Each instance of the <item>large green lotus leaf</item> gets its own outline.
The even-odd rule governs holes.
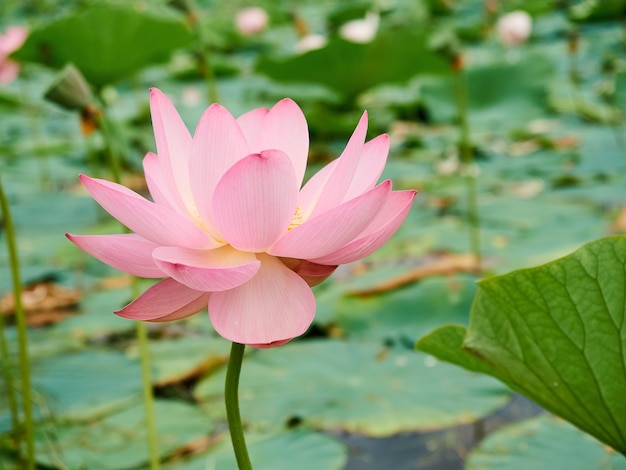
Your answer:
[[[139,396],[141,392],[140,369],[138,361],[132,360],[119,353],[100,351],[85,351],[36,361],[33,365],[32,375],[33,387],[45,408],[59,418],[74,419],[88,419],[111,411],[120,407]]]
[[[606,470],[626,470],[626,460],[597,441],[565,422],[549,416],[545,415],[509,425],[491,434],[475,448],[470,453],[465,466],[465,470],[529,470],[552,470],[556,469],[583,470],[599,469]]]
[[[148,455],[144,404],[140,403],[124,410],[108,416],[104,419],[83,424],[51,424],[38,434],[37,461],[52,468],[91,469],[97,470],[112,469],[148,468]],[[155,400],[154,409],[159,452],[162,457],[169,456],[186,446],[214,432],[215,427],[210,418],[195,406],[175,401]],[[54,441],[50,439],[50,432],[54,437]],[[65,465],[60,467],[59,461]]]
[[[434,429],[474,421],[502,405],[509,397],[507,390],[492,380],[470,373],[459,373],[458,369],[406,349],[381,347],[378,343],[361,343],[330,340],[312,340],[292,344],[276,349],[261,350],[244,361],[240,386],[240,395],[242,418],[252,427],[279,429],[292,419],[301,419],[310,426],[322,429],[338,429],[375,436],[385,436],[407,431]],[[200,383],[195,392],[198,397],[208,400],[213,412],[223,418],[223,408],[215,405],[222,402],[224,374],[220,372]]]
[[[157,385],[165,385],[181,381],[192,376],[207,374],[227,362],[230,348],[230,343],[219,337],[204,334],[200,336],[185,336],[173,339],[165,339],[151,342],[150,347],[151,363],[154,370],[153,379]],[[134,348],[128,352],[131,357],[138,356],[138,348]]]
[[[340,93],[345,97],[352,98],[361,92],[377,84],[395,82],[403,82],[420,73],[433,74],[447,74],[450,68],[445,61],[427,48],[424,35],[413,31],[401,30],[381,32],[372,42],[365,44],[355,44],[339,38],[331,39],[324,48],[308,52],[304,54],[283,59],[261,57],[256,70],[279,82],[307,82],[320,83]]]
[[[190,43],[192,38],[181,18],[172,15],[103,3],[83,10],[70,13],[34,29],[16,56],[20,60],[39,62],[57,68],[71,62],[79,69],[90,83],[99,86],[115,82],[149,65],[166,60],[171,52]]]
[[[479,372],[493,375],[511,385],[508,381],[504,380],[501,375],[495,375],[491,366],[476,356],[463,349],[463,342],[467,332],[467,328],[462,325],[451,324],[442,326],[425,336],[419,339],[416,344],[416,348],[421,351],[426,352],[441,360],[460,365],[466,369],[475,372]]]
[[[258,437],[250,433],[246,435],[251,462],[255,469],[292,470],[296,461],[298,470],[338,470],[344,468],[347,460],[347,453],[344,445],[329,436],[305,429],[298,429],[273,435]],[[199,458],[187,463],[180,463],[165,467],[166,470],[204,470],[211,468],[222,470],[237,470],[237,466],[230,443],[224,442],[215,453],[211,453],[208,457]]]
[[[568,256],[539,267],[521,270],[481,281],[473,306],[467,335],[463,335],[463,327],[453,326],[442,327],[418,341],[417,348],[440,358],[473,370],[479,369],[496,377],[548,409],[621,452],[626,452],[626,332],[622,326],[626,317],[624,300],[626,281],[626,237],[611,237],[592,242]],[[477,357],[483,361],[478,366]]]
[[[337,304],[336,324],[351,337],[371,339],[395,339],[402,338],[412,342],[417,337],[423,335],[437,326],[450,322],[467,323],[472,300],[476,290],[474,277],[463,275],[448,277],[430,277],[406,287],[377,295],[365,296],[344,296]]]

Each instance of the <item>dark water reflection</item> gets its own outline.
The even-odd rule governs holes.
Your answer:
[[[537,415],[543,411],[539,406],[519,395],[515,395],[506,406],[487,417],[475,423],[448,428],[439,431],[401,434],[386,438],[374,438],[357,434],[333,433],[333,436],[345,443],[349,450],[349,460],[344,470],[462,470],[467,453],[488,434],[508,423]]]

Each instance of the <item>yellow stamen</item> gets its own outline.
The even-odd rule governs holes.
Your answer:
[[[298,205],[297,205],[295,213],[292,219],[291,223],[288,228],[288,232],[292,230],[303,223],[305,221],[304,217],[302,213],[302,208]]]

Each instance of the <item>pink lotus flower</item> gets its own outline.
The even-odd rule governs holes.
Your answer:
[[[14,80],[19,75],[19,63],[7,58],[13,52],[20,48],[26,39],[28,32],[27,28],[16,26],[8,27],[4,34],[0,34],[0,83],[8,83]]]
[[[151,91],[151,110],[158,154],[148,153],[142,165],[153,202],[118,184],[81,175],[85,187],[96,201],[135,234],[92,236],[67,235],[78,247],[111,266],[139,277],[164,278],[116,314],[126,318],[147,321],[171,321],[189,316],[207,307],[215,331],[230,341],[262,347],[280,345],[304,333],[314,319],[315,299],[310,287],[326,279],[339,264],[349,263],[371,254],[391,237],[406,217],[416,191],[391,191],[390,180],[375,186],[385,164],[389,148],[388,135],[382,135],[366,143],[367,117],[365,112],[341,156],[321,169],[300,189],[306,166],[309,142],[307,124],[301,109],[290,99],[281,100],[272,109],[258,108],[236,119],[218,103],[210,106],[201,118],[193,139],[171,102],[157,89]]]

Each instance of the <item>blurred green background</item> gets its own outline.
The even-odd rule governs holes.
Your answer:
[[[477,279],[549,261],[601,236],[626,231],[626,149],[624,139],[626,95],[626,0],[596,1],[519,0],[237,1],[1,1],[0,34],[15,25],[29,29],[25,44],[8,58],[21,66],[17,79],[0,85],[0,170],[15,220],[29,323],[37,424],[37,461],[42,469],[146,469],[148,465],[134,324],[111,314],[134,297],[129,278],[78,251],[63,233],[118,233],[118,225],[80,187],[78,173],[111,179],[110,157],[118,159],[124,185],[145,193],[140,159],[155,148],[149,116],[148,89],[157,86],[172,99],[191,131],[209,102],[217,100],[237,116],[255,107],[270,106],[287,95],[303,108],[312,135],[308,175],[340,154],[364,108],[370,113],[369,139],[388,131],[393,148],[383,177],[393,179],[395,189],[414,188],[421,191],[404,225],[389,243],[368,259],[341,268],[316,290],[319,311],[310,333],[281,348],[249,352],[243,366],[241,390],[242,413],[256,468],[367,469],[626,468],[610,450],[516,395],[494,380],[470,373],[413,350],[413,342],[442,323],[467,323]],[[205,314],[183,322],[150,325],[161,458],[166,469],[234,469],[223,408],[223,379],[229,344],[215,334]],[[5,230],[0,231],[0,305],[11,347],[16,345]],[[532,17],[532,34],[517,44],[502,42],[500,19],[518,9]],[[0,469],[18,469],[8,437],[10,425],[4,383],[0,383]],[[472,258],[466,184],[470,177],[477,184],[481,266]],[[261,7],[267,16],[247,28],[237,24],[236,16],[249,6]]]

